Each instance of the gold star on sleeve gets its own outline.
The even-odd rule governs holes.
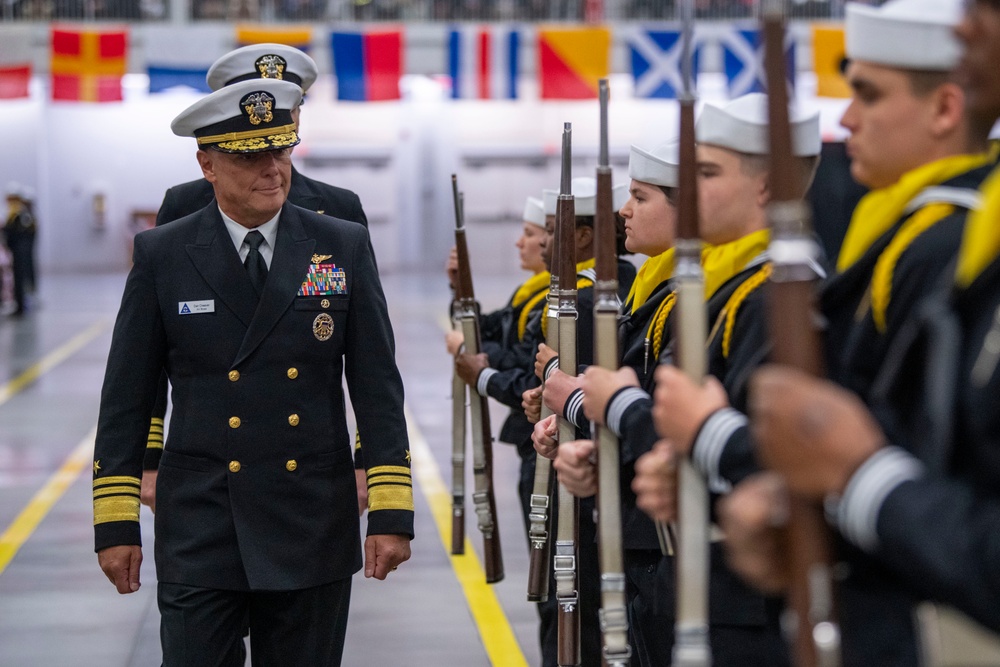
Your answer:
[[[97,474],[101,469],[99,460],[95,460],[93,466],[93,471],[94,475],[98,475]]]

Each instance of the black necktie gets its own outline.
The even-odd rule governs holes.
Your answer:
[[[260,245],[264,242],[264,237],[259,231],[254,230],[247,233],[244,241],[249,247],[249,251],[245,260],[244,265],[247,271],[252,284],[259,297],[262,292],[267,276],[268,270],[264,259],[259,250]]]

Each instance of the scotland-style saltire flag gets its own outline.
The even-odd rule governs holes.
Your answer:
[[[735,29],[725,32],[720,39],[724,58],[724,67],[730,99],[754,92],[765,92],[765,77],[763,64],[764,52],[763,34],[758,30],[748,30]],[[785,49],[789,89],[794,90],[795,57],[795,41],[790,35],[786,35]]]
[[[629,38],[632,68],[634,79],[634,96],[641,98],[659,98],[676,99],[683,90],[683,83],[681,63],[682,51],[682,30],[656,30],[636,29]],[[696,84],[701,52],[701,43],[696,33],[691,43],[692,55],[692,84]]]
[[[200,92],[210,93],[211,90],[206,81],[208,67],[184,67],[149,64],[147,68],[149,80],[149,93],[155,93],[162,92],[173,87],[184,86]]]
[[[518,93],[520,31],[515,27],[499,25],[489,26],[455,26],[448,33],[448,70],[452,83],[451,98],[456,99],[517,99]]]

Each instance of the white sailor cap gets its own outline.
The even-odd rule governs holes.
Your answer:
[[[535,197],[528,196],[526,200],[522,220],[543,228],[545,225],[545,218],[544,205],[543,201]]]
[[[318,69],[314,60],[301,50],[284,44],[264,43],[245,46],[229,52],[215,61],[207,73],[206,80],[210,88],[214,90],[242,81],[254,79],[274,79],[288,81],[297,84],[305,93],[318,77]]]
[[[722,107],[705,104],[696,123],[696,138],[699,143],[713,145],[742,153],[766,156],[769,152],[768,97],[761,93],[751,93],[731,101]],[[820,155],[822,143],[820,128],[820,116],[819,112],[805,113],[790,107],[789,116],[792,138],[792,153],[799,157]]]
[[[950,71],[957,65],[962,53],[962,46],[952,30],[962,19],[962,0],[891,0],[879,7],[873,7],[854,2],[848,4],[846,10],[845,38],[846,54],[848,58],[895,68],[928,71]]]
[[[9,199],[13,199],[15,198],[20,199],[22,194],[22,188],[18,182],[11,181],[6,184],[5,193],[5,198]]]
[[[577,217],[595,215],[596,207],[596,179],[592,177],[578,177],[571,180],[571,192],[574,197],[574,210]],[[556,215],[557,201],[560,194],[558,190],[544,189],[543,194],[543,208],[546,216]]]
[[[629,177],[634,180],[659,186],[668,187],[678,187],[679,146],[677,141],[671,141],[650,151],[646,150],[634,145],[630,147],[629,166]]]
[[[301,101],[302,91],[297,85],[284,81],[256,79],[233,84],[216,91],[194,103],[175,118],[171,124],[172,131],[179,136],[196,137],[199,147],[211,146],[220,151],[234,153],[252,153],[295,146],[300,142],[290,113]]]
[[[623,207],[630,197],[629,184],[623,183],[613,187],[612,196],[613,208],[616,213]]]

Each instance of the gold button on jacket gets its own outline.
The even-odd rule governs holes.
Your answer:
[[[234,429],[239,428],[241,424],[240,418],[234,416],[229,419],[229,426]]]
[[[239,461],[234,460],[229,462],[229,471],[232,473],[237,473],[241,470],[241,465]]]
[[[286,462],[286,469],[290,472],[294,472],[297,468],[297,461],[293,459]]]
[[[230,381],[235,382],[239,380],[240,379],[240,375],[239,371],[235,370],[233,370],[229,372],[228,377]]]
[[[300,420],[298,415],[296,414],[291,414],[288,418],[288,423],[293,427],[298,425]]]
[[[287,374],[288,379],[293,379],[293,380],[297,378],[299,373],[298,372],[297,368],[292,367],[288,369]]]

